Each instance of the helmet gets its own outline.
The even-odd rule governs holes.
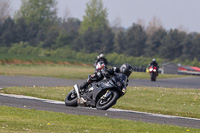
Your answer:
[[[105,66],[104,62],[100,61],[101,62],[98,62],[96,66],[96,70],[100,70],[104,68]]]
[[[130,64],[126,63],[124,63],[120,68],[120,72],[123,73],[128,77],[129,77],[133,70],[132,66]]]
[[[157,60],[155,59],[151,60],[154,62]]]
[[[104,54],[100,54],[99,56],[100,58],[104,58]]]

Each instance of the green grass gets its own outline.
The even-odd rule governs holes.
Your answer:
[[[73,115],[61,113],[52,112],[44,111],[39,111],[31,109],[23,109],[10,107],[0,106],[0,115],[1,113],[0,122],[0,132],[4,133],[13,132],[21,133],[25,132],[34,133],[47,133],[51,132],[60,133],[178,133],[191,132],[195,133],[200,132],[200,129],[191,128],[168,125],[157,124],[141,122],[132,121],[119,119],[115,119],[104,117],[91,116]]]
[[[200,105],[200,90],[198,89],[187,89],[171,88],[149,87],[128,87],[128,90],[126,94],[118,100],[117,104],[112,107],[117,108],[138,111],[153,113],[180,116],[198,118],[200,118],[200,111],[199,113]],[[73,87],[12,87],[8,88],[4,88],[3,90],[0,90],[0,93],[16,94],[23,95],[32,96],[40,98],[56,100],[63,101],[68,93],[72,88]]]
[[[3,75],[21,75],[36,76],[53,77],[71,79],[86,79],[88,75],[88,74],[92,74],[94,71],[95,70],[91,67],[88,67],[76,65],[65,65],[67,66],[61,65],[0,65],[0,74]]]
[[[21,64],[27,64],[24,62],[28,62],[32,64],[36,64],[40,62],[46,64],[48,64],[48,62],[54,63],[63,62],[68,62],[72,63],[79,62],[68,58],[56,57],[41,56],[35,55],[19,54],[7,54],[9,53],[4,54],[0,53],[0,60],[1,64],[8,64],[10,63],[13,64],[17,63],[15,62],[16,60],[21,61]]]
[[[200,105],[200,90],[198,89],[190,89],[170,88],[150,87],[129,87],[126,95],[123,97],[119,101],[115,106],[116,108],[120,108],[130,110],[135,110],[145,112],[155,113],[168,115],[181,116],[187,117],[200,118],[200,111],[199,113]]]
[[[21,75],[36,76],[53,77],[69,79],[87,79],[88,75],[89,74],[93,74],[94,72],[94,68],[92,67],[76,65],[0,65],[0,75]],[[130,79],[150,79],[150,77],[148,73],[140,72],[133,72],[130,77]],[[164,74],[160,74],[158,77],[158,79],[167,78],[174,78],[187,77],[184,75],[174,75]]]

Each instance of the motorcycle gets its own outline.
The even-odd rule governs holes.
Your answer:
[[[152,64],[149,68],[149,72],[151,79],[151,81],[156,81],[157,75],[158,75],[157,71],[157,67],[153,65]]]
[[[106,67],[105,63],[103,61],[99,61],[99,63],[98,61],[96,65],[94,62],[93,66],[95,67],[95,72],[104,68],[105,67]]]
[[[74,85],[74,89],[69,92],[65,99],[65,102],[66,106],[75,106],[73,107],[79,106],[90,107],[95,108],[99,110],[106,110],[113,106],[113,105],[117,103],[117,100],[125,94],[127,90],[126,86],[127,84],[127,77],[125,74],[121,73],[119,73],[119,74],[108,79],[105,79],[98,82],[94,82],[89,85],[88,86],[84,91],[85,92],[80,92],[80,88],[79,88],[78,84],[76,84]]]

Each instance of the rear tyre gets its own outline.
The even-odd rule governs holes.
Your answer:
[[[107,110],[108,109],[115,104],[116,104],[118,97],[119,99],[119,94],[115,91],[111,91],[111,93],[108,97],[104,98],[103,97],[102,95],[98,100],[96,104],[96,108],[100,110]]]
[[[77,93],[76,95],[74,88],[73,90],[69,92],[65,99],[65,105],[67,106],[71,106],[75,107],[78,106],[77,101]]]

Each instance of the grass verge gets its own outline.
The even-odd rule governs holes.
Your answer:
[[[200,129],[182,127],[167,125],[156,124],[150,123],[138,122],[126,120],[108,118],[104,117],[91,116],[73,115],[61,113],[52,112],[44,111],[39,111],[31,109],[22,109],[10,107],[0,106],[0,115],[1,113],[0,122],[0,132],[6,133],[7,132],[26,132],[33,133],[37,132],[44,133],[50,132],[69,133],[73,132],[80,133],[117,133],[139,133],[137,132],[144,133],[173,133],[194,132],[200,132]]]
[[[62,78],[71,79],[86,79],[88,75],[88,74],[92,74],[94,71],[95,70],[91,67],[82,66],[78,65],[0,65],[0,74],[3,75],[22,75],[35,76],[52,77]]]
[[[117,104],[112,107],[116,108],[130,110],[146,112],[170,115],[187,117],[200,118],[200,114],[199,110],[200,106],[200,90],[198,89],[187,89],[171,88],[149,87],[128,87],[128,90],[126,94],[118,100]],[[30,96],[41,98],[48,99],[63,101],[68,93],[72,88],[73,87],[12,87],[8,88],[5,88],[1,90],[0,89],[0,93],[15,94],[25,95]]]

